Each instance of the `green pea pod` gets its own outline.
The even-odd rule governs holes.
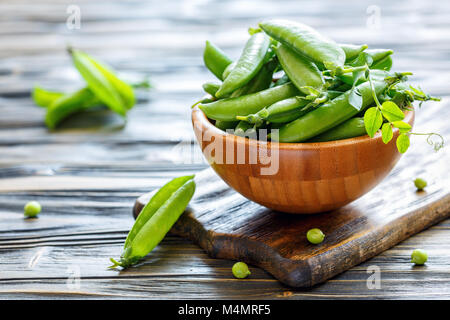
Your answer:
[[[269,88],[272,82],[274,70],[278,67],[278,60],[275,58],[266,63],[251,81],[242,87],[234,91],[231,95],[231,97],[237,97],[257,92]]]
[[[293,97],[283,100],[279,101],[268,107],[263,109],[256,113],[245,116],[238,116],[237,119],[258,125],[264,121],[268,121],[272,123],[284,123],[292,121],[296,119],[305,113],[304,107],[310,102],[305,99],[300,98],[302,97]]]
[[[391,76],[391,74],[385,70],[374,69],[370,71],[371,74],[373,79],[378,80],[382,80],[389,76]],[[354,81],[354,75],[351,73],[346,73],[341,75],[335,76],[339,79],[346,84],[351,85],[353,85]],[[358,85],[368,80],[364,77],[357,80],[356,85]]]
[[[389,49],[367,49],[365,52],[372,57],[373,61],[372,65],[385,58],[393,54],[393,50]]]
[[[112,259],[113,267],[119,266],[126,268],[136,263],[154,249],[166,235],[185,210],[195,191],[195,183],[192,176],[187,176],[174,179],[160,189],[143,209],[130,232],[125,243],[124,250],[118,263]]]
[[[289,98],[299,94],[299,92],[291,82],[283,85],[267,89],[262,91],[239,97],[222,99],[209,103],[203,103],[198,106],[205,113],[207,117],[214,120],[231,121],[235,121],[237,116],[243,116],[258,112],[258,111],[275,103],[275,102]]]
[[[346,58],[346,62],[348,62],[353,60],[358,57],[359,54],[368,48],[369,47],[365,44],[363,45],[343,44],[338,45],[342,48],[345,53]]]
[[[215,121],[215,126],[223,131],[225,131],[228,129],[234,129],[238,125],[238,121],[223,121],[217,120],[219,121]]]
[[[54,129],[61,121],[65,119],[69,116],[73,114],[86,109],[100,104],[100,100],[94,95],[90,89],[86,88],[83,88],[73,93],[65,94],[59,98],[54,101],[47,109],[45,120],[46,125],[50,129]]]
[[[242,54],[241,55],[235,66],[224,80],[220,88],[216,94],[218,98],[222,98],[248,83],[258,72],[263,65],[267,52],[269,48],[270,40],[264,33],[256,33],[250,37],[246,44]]]
[[[279,61],[285,72],[294,85],[301,91],[306,94],[310,93],[303,88],[306,86],[312,87],[321,90],[324,84],[322,73],[312,61],[308,60],[304,57],[299,55],[288,47],[284,45],[280,45],[275,51]]]
[[[123,116],[125,116],[127,111],[134,103],[134,98],[133,89],[127,84],[119,79],[109,70],[94,60],[86,54],[80,51],[71,49],[70,51],[75,66],[87,83],[90,89],[103,103],[114,111]]]
[[[161,188],[153,195],[151,199],[141,211],[128,235],[124,244],[124,249],[126,249],[133,241],[135,237],[142,228],[152,217],[156,212],[162,205],[162,204],[168,200],[171,195],[188,181],[194,178],[194,175],[189,175],[175,178]]]
[[[233,61],[235,62],[230,63],[225,69],[222,76],[223,79],[226,79],[231,72],[235,67],[237,63],[237,61]]]
[[[301,23],[294,22],[283,20],[271,20],[260,23],[259,25],[267,34],[276,40],[289,47],[298,53],[303,55],[317,64],[319,67],[323,65],[328,69],[333,70],[338,67],[343,67],[346,58],[344,50],[335,42],[325,37],[312,28]]]
[[[202,85],[203,90],[207,93],[214,97],[215,97],[215,95],[220,86],[221,85],[217,83],[207,82]]]
[[[371,69],[377,69],[381,70],[390,71],[392,67],[393,61],[391,56],[388,56],[378,61],[371,66]]]
[[[352,106],[347,99],[352,91],[347,92],[324,104],[294,121],[287,124],[280,128],[279,137],[279,142],[303,142],[328,130],[353,117],[360,111]],[[362,98],[362,110],[374,102],[371,87],[369,82],[365,82],[356,87]],[[385,81],[373,81],[377,95],[387,88],[387,84]]]
[[[251,138],[256,139],[257,136],[255,126],[247,122],[243,121],[239,121],[239,122],[236,126],[234,132],[235,135],[243,137],[247,137]]]
[[[231,64],[232,60],[219,48],[213,44],[209,41],[206,41],[206,44],[203,55],[204,62],[206,66],[218,79],[223,80],[223,74],[227,66]]]
[[[32,92],[32,97],[36,105],[47,108],[48,107],[56,100],[64,95],[64,93],[62,92],[58,92],[54,91],[46,90],[38,86],[35,86]]]
[[[307,141],[310,142],[319,142],[332,141],[351,138],[365,135],[367,134],[366,129],[364,123],[364,119],[361,117],[356,117],[345,121],[333,128]]]

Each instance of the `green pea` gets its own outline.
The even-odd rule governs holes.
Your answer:
[[[324,84],[324,80],[321,72],[314,63],[299,55],[288,47],[284,45],[282,45],[275,49],[278,58],[282,67],[289,78],[299,90],[306,94],[310,93],[303,87],[309,86],[317,89],[321,89]]]
[[[203,55],[204,62],[206,66],[218,79],[223,80],[223,74],[226,67],[230,65],[232,61],[222,50],[213,44],[209,41],[206,41],[206,44]]]
[[[414,180],[414,185],[416,186],[417,190],[421,191],[422,190],[427,186],[427,182],[423,179],[422,178],[418,178]]]
[[[411,255],[411,262],[417,265],[423,265],[428,260],[428,256],[426,252],[424,250],[420,249],[414,249]]]
[[[307,239],[310,243],[315,244],[319,244],[324,241],[325,236],[323,232],[320,229],[316,228],[312,228],[314,229],[310,229],[307,233]]]
[[[252,139],[256,139],[257,137],[256,129],[255,126],[247,122],[243,121],[239,121],[239,122],[235,128],[234,133],[235,135],[243,137],[247,137]]]
[[[216,95],[219,98],[225,97],[226,95],[231,93],[235,90],[245,85],[256,75],[263,65],[270,44],[270,40],[264,33],[256,33],[250,37],[246,44],[242,53],[235,66],[224,80]]]
[[[35,201],[29,201],[24,207],[24,215],[27,217],[36,217],[41,211],[41,206],[39,202]]]
[[[234,264],[232,268],[232,272],[235,278],[242,279],[248,277],[251,273],[246,263],[242,262],[238,262]]]

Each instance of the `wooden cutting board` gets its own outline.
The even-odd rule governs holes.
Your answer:
[[[196,175],[197,189],[190,206],[171,230],[174,234],[191,239],[201,247],[212,257],[243,261],[262,268],[287,285],[294,287],[309,287],[324,281],[380,253],[416,233],[450,216],[450,183],[448,165],[450,158],[446,150],[436,153],[431,150],[424,156],[423,150],[418,154],[412,153],[402,159],[392,173],[376,188],[358,200],[336,211],[314,215],[294,215],[272,211],[248,200],[230,188],[209,168]],[[320,228],[326,235],[324,242],[318,245],[311,245],[306,239],[306,232],[313,227]],[[416,192],[412,180],[419,175],[426,177],[429,184],[425,191]],[[135,203],[134,213],[135,217],[151,197],[152,193],[141,196]]]

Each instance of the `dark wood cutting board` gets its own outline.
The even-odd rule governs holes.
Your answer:
[[[426,156],[421,153],[419,166],[419,156],[413,152],[402,160],[390,175],[376,188],[358,200],[336,211],[313,215],[294,215],[272,211],[248,200],[229,187],[209,168],[196,175],[197,189],[188,209],[170,231],[174,234],[191,239],[201,247],[212,257],[243,261],[262,268],[284,283],[294,287],[309,287],[324,281],[380,253],[416,233],[450,216],[450,193],[448,165],[449,159],[448,152],[435,153],[431,150]],[[311,245],[306,239],[306,231],[315,227],[320,228],[326,235],[324,242],[318,245]],[[416,192],[412,180],[419,175],[426,176],[429,184],[425,191]],[[152,193],[141,196],[135,203],[134,213],[136,217]]]

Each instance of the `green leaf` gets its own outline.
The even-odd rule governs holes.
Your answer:
[[[410,145],[410,140],[408,135],[404,133],[403,133],[399,135],[396,142],[397,148],[400,153],[404,153],[406,152]]]
[[[381,112],[375,107],[372,107],[367,110],[364,115],[364,122],[367,133],[370,137],[373,137],[377,131],[381,126],[383,121]]]
[[[386,145],[393,137],[393,131],[390,123],[384,123],[382,127],[382,140]]]
[[[390,101],[384,101],[381,107],[381,111],[383,115],[387,120],[391,122],[396,121],[403,120],[405,116],[403,112],[401,110],[394,102]]]
[[[400,133],[406,133],[410,131],[412,127],[407,123],[403,121],[396,121],[392,122],[393,126],[399,129]]]

